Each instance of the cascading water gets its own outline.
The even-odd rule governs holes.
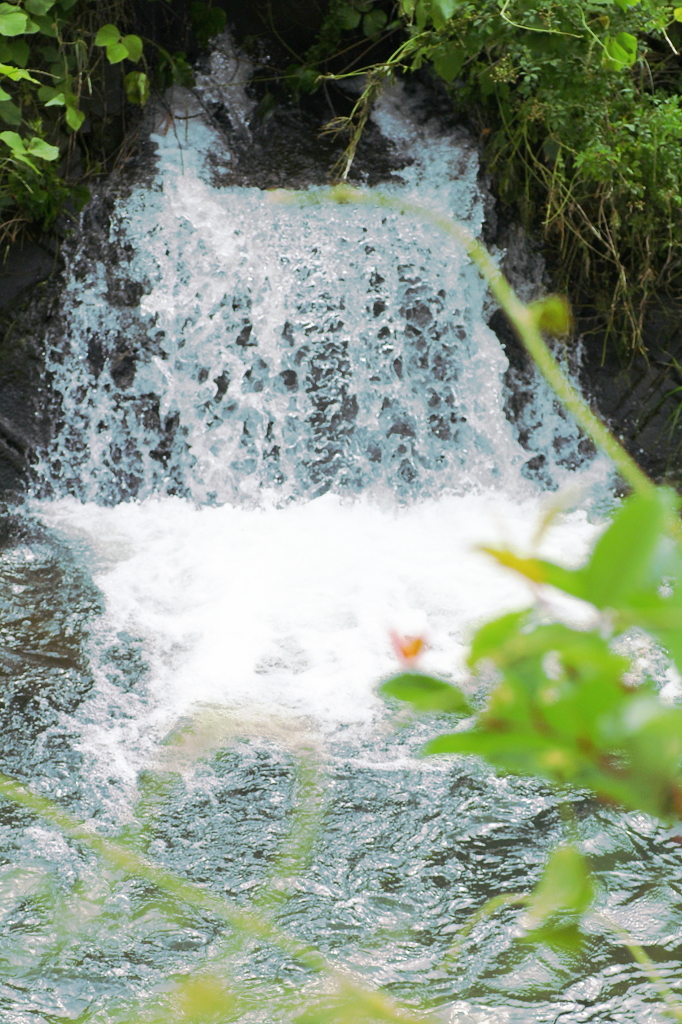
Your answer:
[[[159,117],[157,178],[118,201],[108,237],[119,266],[91,259],[86,238],[71,250],[64,291],[66,332],[52,342],[48,369],[61,406],[59,434],[38,468],[29,513],[13,523],[0,562],[6,593],[4,637],[8,687],[4,768],[66,803],[110,835],[125,829],[162,862],[241,901],[260,889],[287,823],[300,751],[313,748],[326,773],[326,813],[310,868],[290,879],[279,920],[335,959],[419,1007],[434,1006],[452,1023],[658,1021],[634,967],[596,930],[588,958],[514,944],[515,912],[504,913],[474,931],[456,972],[439,966],[454,930],[493,893],[528,888],[562,827],[553,795],[524,780],[497,779],[480,765],[416,759],[429,723],[394,732],[372,686],[395,667],[387,637],[390,627],[429,635],[424,668],[461,679],[467,638],[475,623],[527,600],[523,587],[473,551],[480,540],[529,542],[542,502],[541,488],[521,473],[529,458],[504,415],[504,353],[485,323],[486,291],[466,258],[423,224],[380,209],[275,203],[257,188],[213,186],[207,156],[224,145],[191,96],[174,91],[175,117]],[[87,856],[27,814],[6,811],[2,823],[5,970],[0,1003],[7,1024],[121,1020],[125,1004],[162,993],[169,977],[197,971],[222,950],[218,926],[206,915],[167,905],[140,882],[105,879]],[[675,886],[677,863],[648,818],[620,816],[576,797],[583,839],[604,876],[619,876],[607,899],[610,914],[661,950],[661,969],[680,936],[680,922],[660,893]],[[414,99],[386,94],[374,118],[404,157],[405,167],[382,187],[456,216],[478,233],[484,216],[474,148],[420,120]],[[253,948],[230,954],[230,972],[250,991],[273,987],[281,1004],[270,1020],[288,1020],[286,998],[310,982],[281,954]],[[575,473],[565,467],[567,449],[578,452],[579,435],[540,393],[549,440],[543,453],[554,485],[608,479],[599,458]],[[548,554],[576,561],[595,534],[583,511],[564,517],[544,543]],[[204,106],[226,101],[218,79],[234,56],[226,39],[212,79],[199,79]],[[642,895],[639,858],[648,848],[657,882]],[[234,131],[245,132],[239,95],[230,94]],[[627,922],[628,903],[637,892],[644,910],[636,923]],[[195,758],[172,751],[195,735]],[[245,1009],[239,1019],[267,1019]]]

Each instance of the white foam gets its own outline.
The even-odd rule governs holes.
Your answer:
[[[539,513],[539,502],[518,504],[495,493],[431,500],[403,509],[384,509],[363,499],[348,504],[331,495],[283,508],[197,507],[181,499],[163,497],[107,508],[66,499],[39,505],[42,519],[88,549],[96,567],[94,578],[105,597],[106,611],[98,630],[103,642],[120,632],[142,639],[150,667],[148,722],[161,731],[200,704],[218,704],[305,715],[324,725],[370,722],[378,707],[375,686],[379,678],[400,669],[389,640],[389,630],[426,633],[429,646],[420,668],[462,679],[467,642],[476,624],[503,611],[529,603],[528,589],[514,574],[500,569],[474,547],[481,542],[528,544]],[[545,542],[546,553],[575,561],[596,531],[580,513],[564,518]]]

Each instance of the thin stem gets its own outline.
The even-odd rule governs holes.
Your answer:
[[[677,1022],[682,1022],[682,1002],[670,988],[642,946],[634,942],[630,935],[615,922],[604,915],[599,915],[601,920],[618,936],[622,943],[629,951],[635,961],[640,965],[654,987],[658,990],[665,1005],[664,1009],[668,1016]]]
[[[492,916],[498,910],[504,907],[526,904],[530,895],[526,893],[513,893],[500,895],[490,899],[467,919],[464,924],[458,931],[455,939],[442,962],[443,967],[451,967],[459,956],[464,941],[470,934],[476,925]]]

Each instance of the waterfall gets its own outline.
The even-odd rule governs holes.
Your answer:
[[[188,117],[162,123],[152,137],[159,151],[155,182],[117,201],[107,239],[109,262],[90,258],[88,235],[67,256],[64,326],[49,348],[48,372],[61,401],[61,430],[37,471],[37,492],[108,504],[163,493],[186,496],[201,504],[257,503],[265,491],[279,504],[332,491],[340,495],[369,494],[397,501],[493,488],[528,497],[539,489],[525,486],[520,471],[528,459],[504,413],[502,375],[508,364],[498,340],[486,324],[487,290],[467,256],[430,226],[390,210],[334,206],[321,192],[319,205],[282,206],[258,188],[212,186],[208,159],[223,141],[176,88],[173,101]],[[404,166],[382,189],[459,218],[475,235],[481,232],[483,213],[476,151],[469,141],[446,135],[434,122],[420,125],[412,103],[395,87],[379,104],[373,119],[403,158]],[[539,419],[547,419],[543,452],[558,484],[568,478],[551,442],[560,436],[564,463],[567,429],[576,450],[579,436],[554,410],[546,392],[538,397]]]
[[[471,261],[427,224],[385,209],[331,205],[321,188],[308,188],[308,203],[277,203],[265,189],[223,181],[248,147],[252,103],[234,78],[241,59],[224,35],[193,92],[174,87],[150,131],[157,158],[149,178],[106,196],[68,247],[59,315],[46,329],[48,379],[58,404],[58,431],[35,468],[31,494],[0,554],[10,632],[4,636],[10,676],[4,766],[112,834],[137,827],[149,853],[174,869],[242,901],[262,883],[292,803],[299,750],[312,749],[326,771],[328,811],[310,871],[293,880],[282,923],[335,959],[418,1006],[434,1006],[452,1024],[605,1020],[623,984],[630,987],[623,1022],[652,1021],[643,987],[611,946],[593,964],[514,944],[514,918],[502,916],[473,934],[462,968],[448,974],[438,966],[458,925],[500,887],[519,890],[530,885],[562,827],[553,794],[527,780],[497,778],[482,765],[417,758],[432,723],[396,722],[374,693],[377,680],[397,669],[388,630],[426,636],[423,669],[468,685],[465,655],[475,625],[530,600],[524,585],[479,554],[476,544],[502,541],[530,549],[550,490],[582,487],[582,507],[558,516],[539,546],[545,556],[579,562],[599,529],[586,510],[610,493],[606,461],[584,454],[580,435],[539,381],[523,430],[509,418],[505,352],[487,324],[494,307]],[[9,923],[2,934],[13,981],[0,986],[3,1019],[12,1024],[45,1024],[91,1011],[116,1022],[130,1001],[162,991],[170,974],[189,975],[221,950],[218,926],[206,916],[164,906],[140,884],[102,881],[94,863],[45,825],[21,817],[0,827]],[[379,99],[372,122],[392,146],[392,167],[380,189],[454,216],[480,235],[486,206],[475,146],[464,132],[445,132],[416,92],[393,88]],[[642,881],[637,844],[656,842],[656,825],[602,808],[587,828],[594,848],[621,860],[619,897],[625,906]],[[285,995],[302,987],[301,975],[279,954],[258,951],[233,957],[234,976],[255,990],[273,981]],[[22,949],[34,940],[43,952],[38,978]],[[542,481],[531,465],[542,455]]]

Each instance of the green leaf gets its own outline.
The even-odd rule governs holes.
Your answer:
[[[23,39],[18,38],[11,41],[0,41],[0,61],[24,68],[27,66],[30,54],[30,48],[27,42]]]
[[[451,83],[457,76],[462,68],[466,54],[464,48],[454,43],[448,43],[435,52],[432,58],[434,68],[439,76],[446,82]]]
[[[353,6],[349,4],[340,9],[336,15],[340,27],[344,30],[350,31],[356,29],[360,23],[362,16],[361,12]]]
[[[179,990],[173,1001],[177,1003],[177,1011],[172,1014],[172,1019],[178,1024],[208,1024],[229,1019],[235,1019],[235,1011],[237,1004],[234,994],[228,989],[222,979],[210,974],[191,976],[176,983]]]
[[[468,714],[471,710],[463,693],[456,687],[441,680],[419,673],[403,673],[383,683],[380,688],[381,694],[410,703],[418,712],[436,711],[460,714]]]
[[[85,119],[85,114],[75,106],[69,104],[69,97],[67,97],[66,120],[67,124],[74,131],[78,131],[82,125]]]
[[[509,638],[516,635],[527,622],[530,614],[529,610],[510,613],[483,625],[474,636],[468,661],[469,666],[473,668],[481,659],[494,657],[497,652]]]
[[[124,76],[124,87],[128,101],[132,103],[144,106],[149,98],[150,92],[150,85],[148,77],[145,73],[137,71],[133,71]]]
[[[113,65],[121,62],[128,57],[128,51],[126,46],[121,42],[106,46],[106,55],[109,63]]]
[[[121,39],[121,43],[125,46],[128,52],[128,58],[137,64],[142,55],[143,49],[142,41],[138,35],[126,35]]]
[[[26,152],[26,147],[24,142],[20,135],[15,132],[9,131],[0,132],[0,139],[10,148],[12,159],[27,165],[37,172],[37,168]]]
[[[629,596],[639,590],[656,588],[660,583],[653,570],[657,563],[657,553],[667,527],[679,503],[677,496],[670,490],[663,488],[652,489],[650,493],[630,496],[615,515],[611,524],[598,540],[589,561],[582,571],[585,598],[599,608],[617,608]]]
[[[22,124],[22,114],[20,108],[10,101],[2,101],[0,104],[0,120],[1,120],[8,124],[17,125]]]
[[[679,22],[682,22],[682,7],[678,7],[673,9],[673,19]]]
[[[55,4],[56,0],[24,0],[24,6],[27,11],[34,15],[47,15]]]
[[[25,153],[25,145],[23,139],[18,133],[10,131],[4,131],[0,133],[0,139],[10,148],[13,153]]]
[[[57,92],[54,96],[46,101],[44,105],[47,107],[66,106],[66,98],[63,92]]]
[[[2,101],[11,100],[11,98],[10,94],[0,87],[0,102]]]
[[[206,49],[210,39],[224,30],[227,19],[226,11],[219,7],[210,7],[205,3],[196,0],[190,4],[189,12],[192,28],[202,49]]]
[[[51,38],[57,38],[57,33],[56,20],[54,15],[33,15],[32,22],[34,32],[40,31],[41,34]]]
[[[533,583],[553,586],[581,599],[586,599],[583,575],[583,570],[571,570],[540,559],[519,557],[511,551],[494,549],[483,545],[480,550],[494,557],[499,564],[517,571]]]
[[[431,0],[431,11],[434,24],[437,28],[442,28],[447,21],[453,16],[456,8],[456,0]]]
[[[363,32],[365,36],[370,37],[379,33],[385,26],[388,20],[385,12],[379,9],[373,9],[363,16]]]
[[[114,45],[119,42],[121,36],[120,32],[116,26],[112,24],[104,24],[98,31],[95,37],[94,44],[101,47],[108,47]]]
[[[572,846],[562,846],[552,851],[547,865],[539,882],[531,894],[528,906],[528,924],[537,928],[558,912],[578,915],[583,913],[591,903],[594,895],[594,890],[585,858]]]
[[[7,36],[17,36],[27,33],[29,19],[26,13],[16,6],[4,2],[0,4],[0,35]]]
[[[0,64],[0,74],[9,78],[13,81],[23,80],[27,80],[32,82],[38,84],[36,80],[30,74],[27,70],[4,64]]]
[[[551,295],[530,304],[529,308],[533,316],[536,326],[541,331],[556,336],[563,336],[570,332],[572,324],[572,318],[569,303],[563,296],[555,295]]]
[[[607,37],[604,44],[605,50],[604,65],[612,70],[620,71],[633,65],[637,56],[637,37],[623,31],[613,38]]]
[[[584,944],[584,937],[575,923],[561,924],[550,924],[533,930],[520,937],[518,941],[528,943],[543,943],[559,951],[579,953]]]
[[[292,64],[287,67],[285,71],[284,80],[289,89],[293,92],[296,97],[302,94],[315,92],[318,86],[319,73],[316,68]]]
[[[60,156],[58,147],[49,144],[42,139],[34,137],[29,140],[26,148],[28,153],[41,159],[47,161],[54,161]]]

